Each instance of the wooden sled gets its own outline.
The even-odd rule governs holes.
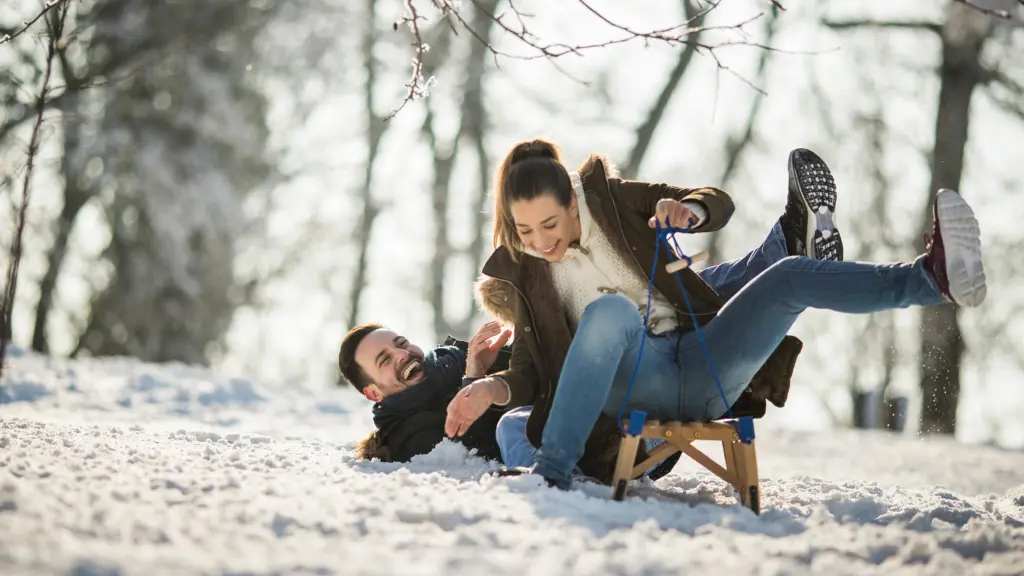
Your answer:
[[[616,501],[622,501],[626,495],[628,482],[641,476],[644,472],[680,451],[735,488],[738,493],[741,504],[750,509],[756,514],[760,514],[759,483],[754,438],[753,418],[744,417],[724,422],[694,423],[646,421],[644,412],[635,412],[623,424],[628,431],[621,441],[612,484]],[[719,441],[723,448],[725,464],[724,468],[690,443],[697,440]],[[653,449],[646,460],[634,466],[640,440],[649,438],[666,440]]]

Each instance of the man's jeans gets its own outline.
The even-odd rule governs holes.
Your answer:
[[[786,257],[787,253],[786,243],[779,223],[777,222],[761,245],[743,257],[701,270],[698,275],[725,299],[730,299],[751,280],[770,266]],[[509,411],[500,419],[496,432],[497,442],[499,446],[504,464],[509,467],[532,467],[536,460],[537,449],[530,443],[526,436],[526,424],[533,406],[524,406]],[[648,450],[652,449],[664,440],[644,439]]]

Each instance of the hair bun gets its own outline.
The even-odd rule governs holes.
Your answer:
[[[523,142],[516,146],[511,155],[511,159],[510,166],[529,159],[536,158],[548,158],[559,161],[559,154],[557,148],[551,143],[544,140],[537,139],[529,141]]]

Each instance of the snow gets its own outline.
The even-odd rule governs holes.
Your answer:
[[[309,390],[300,385],[220,377],[195,366],[146,364],[127,358],[60,361],[16,350],[5,368],[0,410],[0,574],[632,574],[691,573],[736,574],[1019,574],[1024,573],[1024,452],[956,442],[850,431],[819,433],[758,429],[763,513],[759,518],[740,506],[722,483],[685,460],[655,486],[637,486],[626,503],[613,502],[606,487],[586,484],[566,493],[545,487],[536,477],[500,478],[485,475],[496,466],[447,441],[409,465],[355,461],[352,442],[370,430],[369,404],[348,390]]]

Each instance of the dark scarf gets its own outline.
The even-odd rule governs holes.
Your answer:
[[[380,429],[396,416],[418,411],[441,401],[445,402],[457,392],[461,385],[461,380],[466,367],[466,353],[453,345],[433,349],[424,355],[423,362],[425,377],[422,382],[405,390],[387,397],[373,406],[374,423]]]

